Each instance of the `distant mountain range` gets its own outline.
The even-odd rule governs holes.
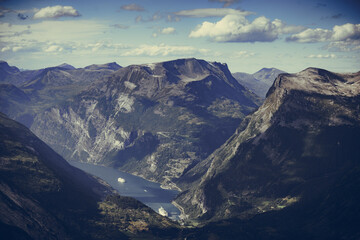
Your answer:
[[[262,68],[262,69],[253,74],[244,73],[240,72],[233,73],[234,78],[242,85],[246,87],[253,92],[262,98],[265,98],[266,94],[271,86],[278,75],[285,72],[281,70],[274,68]]]
[[[61,102],[77,94],[94,82],[101,79],[105,76],[110,74],[121,68],[117,63],[112,63],[97,65],[93,65],[83,68],[77,69],[70,65],[65,63],[55,67],[44,68],[46,69],[20,71],[15,67],[11,67],[5,62],[0,62],[0,91],[11,88],[11,91],[23,92],[21,96],[26,95],[26,104],[23,99],[18,103],[19,99],[7,93],[0,94],[0,99],[3,104],[0,105],[0,110],[12,118],[17,120],[29,127],[31,126],[34,116],[45,109]],[[6,107],[8,102],[15,103],[15,109]],[[10,83],[13,87],[8,87]]]

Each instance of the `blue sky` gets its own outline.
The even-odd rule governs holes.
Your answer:
[[[69,0],[0,0],[0,59],[23,69],[34,69],[58,65],[65,62],[80,68],[95,63],[116,62],[123,66],[192,57],[227,63],[232,72],[245,72],[252,73],[264,67],[274,67],[290,72],[297,72],[309,67],[318,67],[337,72],[354,72],[360,70],[360,3],[356,0],[332,0],[328,1],[292,0],[185,0],[181,1],[169,0],[140,0],[136,1],[110,0]]]

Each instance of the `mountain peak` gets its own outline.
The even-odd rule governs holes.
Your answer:
[[[7,73],[13,74],[21,71],[16,67],[12,66],[10,66],[6,61],[2,61],[1,59],[0,64],[0,70],[5,71]]]
[[[61,64],[55,67],[62,68],[68,70],[72,70],[76,68],[71,65],[66,63],[62,63],[64,64]]]
[[[275,81],[273,85],[269,91],[267,95],[271,94],[277,88],[287,89],[287,91],[292,90],[297,90],[306,92],[310,93],[314,93],[326,95],[336,95],[352,97],[360,93],[360,73],[346,74],[338,74],[322,69],[310,67],[298,73],[294,74],[280,74]]]
[[[93,64],[85,67],[84,69],[92,70],[96,70],[107,69],[116,71],[120,69],[121,68],[123,68],[115,62],[109,62],[111,63],[99,64]]]

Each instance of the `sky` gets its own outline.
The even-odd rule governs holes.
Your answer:
[[[265,67],[273,67],[289,72],[298,72],[308,67],[317,67],[336,72],[360,72],[360,1],[356,0],[222,0],[133,0],[0,0],[0,59],[22,69],[36,69],[68,63],[76,67],[82,67],[92,64],[115,62],[122,66],[158,62],[191,57],[212,61],[227,63],[231,72],[242,72],[253,73]]]

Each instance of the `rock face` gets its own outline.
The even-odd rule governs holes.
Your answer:
[[[126,234],[139,234],[139,239],[153,239],[153,230],[166,229],[168,235],[171,229],[176,230],[177,226],[141,203],[134,199],[112,194],[112,188],[78,169],[71,166],[59,155],[22,125],[8,118],[0,112],[0,233],[3,239],[127,239]],[[161,237],[162,233],[155,234]]]
[[[184,178],[189,180],[184,184],[189,188],[177,198],[176,202],[181,205],[190,219],[211,220],[239,217],[243,219],[265,212],[282,209],[291,205],[298,206],[302,204],[314,204],[314,199],[320,204],[327,201],[325,193],[331,192],[331,187],[340,183],[347,172],[360,167],[360,144],[358,140],[360,136],[360,73],[348,74],[337,74],[320,69],[310,68],[296,74],[280,74],[268,92],[266,100],[260,108],[246,119],[229,140],[206,159],[200,166],[189,171]],[[346,204],[353,201],[352,197],[340,199],[339,204]],[[351,192],[346,192],[347,196],[351,196]]]
[[[265,98],[266,94],[271,86],[278,75],[285,72],[281,70],[274,68],[264,68],[253,74],[243,73],[239,72],[235,73],[233,73],[234,78],[241,84],[262,98]]]
[[[161,183],[165,186],[174,187],[173,182],[211,153],[215,149],[225,142],[245,116],[258,107],[259,99],[240,85],[231,75],[226,65],[194,59],[181,59],[162,63],[142,65],[135,65],[123,68],[86,89],[78,95],[60,106],[53,107],[37,116],[31,128],[37,135],[51,146],[65,158],[84,162],[106,164]]]

